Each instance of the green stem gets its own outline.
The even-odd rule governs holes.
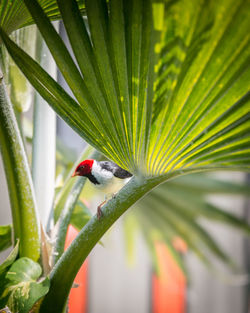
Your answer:
[[[113,198],[104,205],[102,209],[103,214],[100,220],[95,216],[87,223],[70,246],[64,253],[56,264],[51,273],[51,287],[49,292],[45,297],[41,307],[40,312],[44,312],[62,313],[70,290],[75,277],[80,267],[91,251],[103,235],[124,212],[147,193],[159,184],[163,182],[163,178],[145,179],[146,178],[140,179],[134,176],[120,191],[115,198]]]
[[[5,85],[3,81],[3,76],[0,70],[0,146],[7,180],[11,205],[14,230],[15,238],[20,238],[20,256],[26,256],[37,262],[40,256],[40,233],[38,223],[38,219],[29,167],[22,140],[13,109],[7,94]]]
[[[53,264],[55,264],[64,252],[65,243],[68,226],[69,226],[72,214],[81,192],[84,186],[86,181],[86,177],[78,177],[74,184],[70,190],[66,200],[64,204],[63,210],[60,215],[58,222],[57,240],[56,240],[54,257]],[[85,159],[87,156],[91,159],[99,160],[101,158],[101,154],[95,150],[90,155],[88,146],[80,156],[81,161]],[[77,162],[72,166],[74,170],[80,161],[78,159]],[[69,179],[73,181],[72,178]]]
[[[65,205],[58,221],[58,230],[57,234],[58,238],[56,242],[55,248],[55,252],[53,254],[53,264],[57,264],[56,263],[63,253],[64,249],[67,231],[73,211],[77,202],[82,189],[85,183],[86,179],[87,178],[80,178],[79,177],[73,186],[67,199]]]

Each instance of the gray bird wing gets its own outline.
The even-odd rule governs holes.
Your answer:
[[[132,175],[132,174],[118,166],[116,163],[109,161],[101,161],[99,163],[102,168],[112,172],[115,177],[122,179],[128,178],[134,175]]]

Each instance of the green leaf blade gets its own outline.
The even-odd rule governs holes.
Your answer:
[[[1,283],[0,307],[7,305],[13,313],[14,312],[27,313],[32,308],[34,304],[48,292],[49,288],[49,280],[47,277],[38,283],[36,281],[40,276],[42,271],[40,265],[36,263],[30,259],[26,258],[21,258],[12,264]]]
[[[2,251],[6,249],[10,246],[11,246],[12,242],[12,226],[10,225],[2,225],[4,226],[0,226],[0,251]]]

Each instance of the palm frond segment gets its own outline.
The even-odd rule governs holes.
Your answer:
[[[9,34],[14,31],[25,26],[29,25],[34,24],[34,21],[28,10],[25,5],[23,0],[2,0],[0,4],[0,26]],[[56,20],[61,19],[61,16],[56,0],[38,0],[38,2],[45,12],[50,19],[51,20]],[[83,0],[76,0],[83,15],[85,12],[85,6]]]

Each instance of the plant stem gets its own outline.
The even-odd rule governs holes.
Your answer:
[[[150,179],[133,177],[120,191],[118,194],[104,205],[102,209],[103,214],[100,220],[95,216],[87,223],[70,246],[64,253],[56,264],[51,273],[51,287],[49,292],[45,297],[41,307],[40,312],[44,312],[62,313],[70,290],[78,270],[93,248],[103,235],[124,212],[132,205],[141,198],[148,192],[163,181],[162,178]]]
[[[72,214],[81,192],[84,186],[86,181],[86,177],[78,177],[74,184],[70,190],[66,200],[64,206],[57,223],[58,225],[57,238],[55,246],[55,252],[53,258],[53,266],[59,259],[64,251],[66,236],[68,227],[70,223],[71,216]],[[88,156],[92,159],[98,160],[101,158],[101,154],[95,150],[90,155],[89,150],[88,146],[81,155],[77,162],[72,166],[74,170],[79,163],[83,159]]]
[[[28,163],[20,133],[12,106],[8,97],[3,79],[3,76],[0,70],[0,146],[7,180],[11,205],[15,239],[20,238],[20,248],[19,253],[21,257],[26,256],[38,262],[40,255],[40,231],[33,189]]]
[[[53,264],[57,264],[56,263],[63,253],[64,249],[67,231],[70,222],[71,216],[77,202],[82,189],[85,183],[86,179],[87,178],[79,178],[75,183],[72,188],[68,197],[67,198],[65,205],[58,221],[58,235],[57,233],[58,239],[56,240],[55,251],[54,253],[53,251]]]

